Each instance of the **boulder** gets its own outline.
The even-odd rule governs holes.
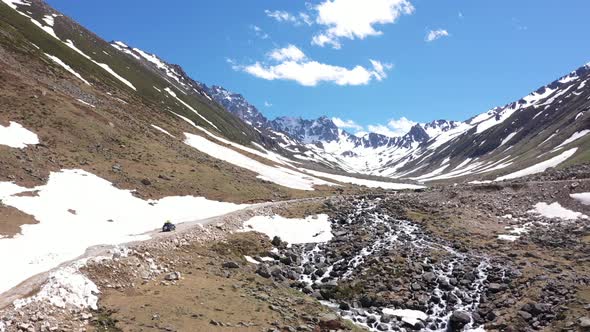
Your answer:
[[[180,280],[181,276],[181,273],[176,271],[174,272],[172,272],[165,275],[164,279],[168,281],[175,281]]]
[[[471,322],[471,317],[468,312],[460,311],[454,311],[451,316],[449,320],[449,323],[451,331],[459,331],[467,324]]]

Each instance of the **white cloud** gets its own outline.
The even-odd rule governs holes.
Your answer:
[[[393,137],[397,136],[395,132],[388,128],[386,125],[379,124],[377,125],[371,125],[367,126],[369,132],[375,133],[391,137]]]
[[[397,119],[391,119],[386,125],[380,124],[367,126],[367,131],[375,133],[384,135],[390,137],[399,137],[404,135],[409,132],[412,127],[417,124],[417,123],[408,119],[404,117]],[[361,132],[363,130],[358,130]]]
[[[315,86],[321,82],[330,82],[340,85],[366,85],[374,79],[380,81],[387,77],[386,71],[391,69],[393,65],[385,64],[375,60],[370,60],[373,68],[368,68],[358,65],[351,69],[318,62],[310,59],[299,49],[292,45],[287,47],[271,51],[267,55],[272,63],[258,62],[251,65],[243,66],[232,65],[232,68],[244,71],[254,76],[268,80],[290,80],[295,81],[304,86]]]
[[[464,16],[462,12],[458,12],[458,16],[461,20],[462,18],[463,20]]]
[[[265,107],[269,108],[273,106],[272,103],[271,103],[267,101],[265,101],[264,104]]]
[[[337,117],[333,117],[332,120],[337,127],[348,131],[352,130],[357,137],[362,137],[369,133],[375,133],[384,135],[390,137],[399,137],[404,135],[409,132],[412,127],[418,123],[403,117],[396,119],[391,119],[385,126],[384,124],[368,125],[366,128],[352,120],[344,120]]]
[[[393,130],[393,131],[397,133],[401,133],[402,134],[398,136],[401,136],[406,133],[409,132],[412,127],[418,123],[405,118],[407,117],[402,117],[398,119],[392,119],[388,122],[387,126]]]
[[[430,30],[425,38],[426,43],[427,42],[431,42],[443,37],[448,37],[449,35],[448,31],[443,29],[439,29],[437,30]]]
[[[381,35],[382,31],[377,30],[373,25],[380,24],[394,24],[401,15],[408,15],[414,13],[414,8],[408,0],[372,0],[368,1],[348,0],[326,0],[315,7],[317,14],[316,23],[325,26],[324,30],[313,37],[312,43],[321,46],[330,45],[335,48],[341,48],[340,38],[355,39],[363,39],[369,36]]]
[[[297,26],[304,24],[310,26],[313,24],[313,21],[309,15],[305,13],[300,13],[297,15],[292,14],[286,11],[278,10],[270,11],[272,10],[265,10],[265,14],[269,17],[279,22],[284,22],[291,23]]]
[[[334,124],[338,127],[342,129],[352,129],[357,132],[363,131],[364,129],[363,127],[352,120],[344,120],[340,118],[336,117],[333,117],[332,120]]]
[[[262,39],[267,39],[270,37],[267,33],[263,31],[263,29],[255,25],[251,25],[250,27],[254,32],[256,36]]]
[[[370,61],[374,68],[375,74],[378,80],[381,80],[387,77],[386,71],[390,70],[394,67],[393,66],[392,64],[385,63],[385,64],[375,60],[370,59]]]
[[[298,48],[291,44],[287,46],[288,47],[273,50],[267,55],[271,58],[277,61],[291,60],[295,61],[299,61],[305,59],[305,54]]]

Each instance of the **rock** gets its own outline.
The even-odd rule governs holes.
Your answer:
[[[449,320],[450,327],[452,331],[458,331],[462,329],[462,327],[471,322],[471,317],[468,312],[460,311],[454,311],[451,316]]]
[[[240,267],[237,263],[232,261],[229,261],[222,264],[222,267],[228,269],[236,269]]]
[[[271,242],[272,245],[276,247],[281,247],[282,243],[282,241],[280,237],[276,236],[274,236]]]
[[[522,311],[522,310],[518,312],[519,316],[523,318],[523,319],[527,321],[531,319],[532,317],[533,316],[529,313],[525,311]]]
[[[579,325],[582,329],[584,331],[590,331],[590,317],[581,317],[579,320]]]
[[[424,281],[429,282],[427,283],[432,283],[432,282],[436,281],[437,277],[436,276],[433,272],[426,272],[422,277]]]
[[[271,274],[267,266],[265,265],[260,265],[256,271],[257,274],[265,278],[270,278],[271,276]]]
[[[535,316],[539,315],[543,313],[546,313],[551,311],[551,305],[544,303],[527,303],[529,304],[525,304],[522,308],[522,311],[525,311]]]
[[[338,316],[336,314],[332,313],[327,313],[320,316],[320,320],[325,321],[329,321],[338,320]]]
[[[286,265],[290,265],[293,264],[293,261],[290,256],[280,257],[280,262]]]
[[[490,283],[488,286],[488,290],[493,293],[497,293],[503,291],[507,288],[506,285],[495,283]]]
[[[180,280],[181,276],[181,273],[176,271],[177,272],[172,272],[165,275],[164,279],[168,281],[175,281]]]
[[[388,331],[389,329],[388,325],[382,323],[377,326],[377,330],[382,331]]]
[[[151,185],[151,181],[147,179],[142,179],[141,182],[144,186],[149,186]]]

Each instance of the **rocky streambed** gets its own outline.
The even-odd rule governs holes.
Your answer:
[[[478,252],[428,233],[420,225],[401,219],[399,207],[387,199],[376,197],[366,197],[338,203],[333,209],[331,221],[333,238],[327,243],[288,246],[277,238],[272,241],[279,250],[269,254],[274,260],[265,260],[258,268],[258,274],[281,281],[290,282],[291,286],[311,295],[337,311],[341,316],[373,331],[429,330],[434,331],[483,331],[485,326],[491,326],[495,329],[511,329],[504,319],[497,319],[506,312],[528,322],[535,329],[541,329],[556,317],[562,298],[547,303],[527,302],[521,305],[526,289],[519,284],[522,274],[521,269],[510,261],[489,253]]]

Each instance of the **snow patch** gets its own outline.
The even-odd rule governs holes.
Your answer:
[[[173,138],[177,138],[171,134],[167,131],[162,128],[155,125],[151,124],[152,127],[157,130]]]
[[[93,105],[81,99],[77,99],[77,101],[83,104],[92,108],[95,108],[95,105]]]
[[[296,171],[281,167],[267,165],[246,156],[234,150],[213,142],[201,136],[185,133],[186,138],[184,143],[195,148],[200,151],[213,157],[254,172],[258,174],[258,178],[272,182],[290,188],[302,190],[314,190],[313,185],[334,185],[328,182]]]
[[[26,147],[28,145],[35,145],[39,143],[38,136],[34,133],[25,128],[18,123],[11,121],[7,127],[0,125],[0,145],[4,145],[8,146],[12,148],[17,148],[21,149]]]
[[[590,192],[585,192],[587,193],[582,193],[570,194],[570,197],[578,201],[584,205],[590,205]]]
[[[377,188],[397,190],[410,189],[418,189],[425,188],[424,186],[409,184],[397,183],[385,182],[370,180],[362,179],[346,176],[338,175],[322,172],[305,169],[298,169],[316,176],[321,177],[327,178],[338,181],[338,182],[347,183],[364,186],[372,188]]]
[[[134,196],[132,191],[119,189],[106,180],[83,170],[64,170],[50,173],[47,184],[32,188],[24,188],[10,182],[0,182],[0,199],[4,205],[11,206],[34,217],[40,223],[21,226],[21,233],[12,238],[0,238],[0,253],[18,253],[18,255],[0,255],[0,266],[7,267],[0,275],[0,293],[7,291],[21,282],[39,273],[50,270],[62,263],[76,258],[83,254],[87,248],[96,245],[112,245],[149,239],[147,232],[161,227],[164,221],[181,222],[199,220],[228,213],[248,206],[208,200],[202,197],[184,196],[165,197],[159,200],[143,200]],[[38,191],[37,196],[19,196],[15,194]]]
[[[66,64],[60,59],[55,56],[54,56],[47,53],[44,54],[54,62],[59,65],[67,71],[69,72],[88,85],[91,85],[88,81],[84,79],[81,75],[74,70],[68,65]]]
[[[417,323],[421,321],[425,321],[428,317],[428,315],[421,311],[416,310],[404,309],[394,309],[386,308],[382,310],[383,314],[390,315],[401,318],[405,322],[413,326],[417,324]]]
[[[285,218],[277,215],[273,216],[255,216],[244,223],[244,227],[241,231],[243,232],[254,231],[262,233],[272,239],[275,235],[279,237],[284,241],[290,244],[321,243],[327,242],[331,240],[333,236],[331,232],[331,225],[326,214],[319,214],[321,215],[309,216],[304,219],[297,219]]]
[[[499,240],[513,242],[520,238],[520,236],[515,235],[511,235],[501,234],[503,235],[498,235],[498,238]]]
[[[504,138],[499,146],[499,147],[504,145],[512,139],[518,132],[514,132],[510,134]]]
[[[588,130],[583,130],[575,133],[567,139],[562,143],[555,148],[553,149],[556,150],[562,147],[579,139],[590,133],[590,130],[586,129]]]
[[[244,258],[245,258],[247,262],[258,265],[259,264],[261,263],[259,262],[252,257],[250,256],[245,255]]]
[[[96,61],[76,47],[72,41],[68,39],[63,43],[81,55],[106,71],[120,81],[132,89],[136,91],[138,90],[127,80],[118,74],[110,68],[107,64],[101,63],[100,63]]]
[[[216,126],[210,121],[201,115],[198,111],[188,104],[179,98],[177,96],[168,86],[165,90],[166,92],[182,104],[187,108],[193,112],[202,119],[208,123],[213,127],[218,130],[219,130],[217,126]]]
[[[573,148],[563,152],[559,155],[547,160],[536,164],[519,171],[503,176],[497,178],[495,181],[499,181],[517,178],[533,174],[544,172],[546,169],[557,166],[575,154],[578,148]]]
[[[547,218],[557,218],[565,220],[574,220],[580,218],[587,219],[588,217],[584,214],[567,209],[563,207],[557,202],[550,204],[540,202],[535,205],[533,209],[527,212],[534,214],[537,214]]]

